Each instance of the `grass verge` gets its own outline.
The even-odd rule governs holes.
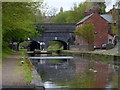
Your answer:
[[[19,55],[24,58],[20,60],[25,62],[22,64],[20,61],[19,63],[22,67],[21,66],[21,70],[24,75],[24,77],[25,83],[30,84],[32,79],[32,72],[30,68],[28,63],[27,62],[26,57],[25,59],[26,55],[24,53],[24,51],[22,51]],[[24,55],[24,56],[23,57],[23,55]]]
[[[3,49],[2,52],[2,59],[4,59],[8,57],[12,54],[16,52],[17,51],[15,51],[11,49],[7,48],[8,49]]]
[[[22,66],[23,74],[24,72],[25,78],[24,79],[27,84],[30,84],[32,79],[32,73],[27,63],[25,62]]]
[[[74,52],[79,53],[87,53],[96,54],[109,55],[120,55],[120,54],[116,53],[107,52],[103,52],[91,51],[84,51],[72,50],[64,50],[64,51],[73,53],[72,52],[76,53]]]

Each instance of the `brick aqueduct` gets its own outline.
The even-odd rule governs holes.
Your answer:
[[[74,23],[70,23],[58,24],[48,23],[50,24],[38,24],[37,26],[37,30],[41,32],[39,33],[42,33],[42,36],[38,37],[35,37],[33,42],[31,43],[35,44],[35,42],[39,43],[40,45],[40,42],[44,42],[45,43],[44,48],[47,48],[49,45],[49,41],[58,41],[62,43],[64,48],[64,50],[65,50],[69,49],[69,45],[73,44],[75,40],[75,36],[74,36],[73,32],[75,29],[75,24]],[[34,47],[34,49],[36,48],[38,47]],[[36,45],[38,45],[37,43]]]

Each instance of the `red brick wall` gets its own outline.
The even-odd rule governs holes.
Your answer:
[[[99,47],[101,47],[101,44],[104,43],[108,43],[108,22],[98,14],[96,13],[94,14],[89,18],[85,21],[83,23],[90,21],[91,22],[95,25],[95,32],[98,32],[94,35],[96,35],[96,39],[94,43],[94,46]],[[77,25],[78,26],[81,24]],[[78,43],[79,43],[79,42],[78,41]],[[85,42],[84,43],[85,45]]]

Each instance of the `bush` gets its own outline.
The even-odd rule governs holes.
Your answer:
[[[9,57],[11,54],[15,52],[14,50],[10,49],[8,43],[4,41],[2,43],[2,59]]]

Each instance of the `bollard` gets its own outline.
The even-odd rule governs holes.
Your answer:
[[[24,64],[24,61],[21,61],[22,64]]]

